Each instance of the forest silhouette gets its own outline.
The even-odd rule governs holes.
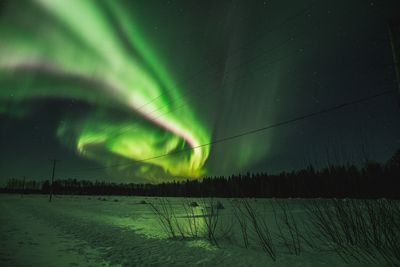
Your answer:
[[[276,174],[260,173],[248,173],[228,176],[206,177],[199,180],[188,180],[181,182],[176,181],[157,184],[116,183],[110,182],[81,180],[73,179],[55,180],[53,186],[49,180],[42,181],[10,179],[0,192],[7,193],[32,194],[49,194],[53,188],[54,194],[65,195],[106,195],[182,197],[229,197],[288,198],[400,198],[400,149],[384,164],[366,160],[360,168],[353,164],[337,165],[330,165],[317,171],[312,165],[300,170]]]

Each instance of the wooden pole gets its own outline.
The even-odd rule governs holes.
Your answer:
[[[53,193],[54,179],[55,173],[56,163],[59,161],[55,159],[51,160],[53,161],[53,166],[52,175],[50,189],[49,202],[51,202]]]
[[[22,185],[21,198],[22,198],[25,193],[25,182],[26,178],[27,177],[23,176],[23,181]]]

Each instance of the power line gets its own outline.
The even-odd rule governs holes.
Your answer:
[[[270,33],[275,31],[289,22],[293,21],[307,12],[311,10],[311,8],[320,1],[313,1],[303,9],[300,10],[280,23],[278,27],[274,27],[263,33],[256,35],[256,37],[250,41],[240,46],[232,51],[225,59],[226,60],[234,56],[243,50],[249,48]],[[207,65],[184,80],[185,81],[189,81],[208,70],[213,66],[217,66],[221,61],[217,60]],[[164,95],[166,93],[162,93],[157,96],[135,110],[137,111],[141,110],[148,105],[152,103]],[[188,90],[182,94],[180,98],[188,93],[194,90]]]
[[[272,67],[275,64],[283,61],[287,59],[288,58],[292,58],[295,56],[294,53],[293,54],[289,54],[288,56],[281,57],[276,60],[271,62],[267,62],[263,64],[262,65],[252,69],[253,73],[254,73],[261,70]],[[153,119],[157,119],[163,117],[188,105],[188,103],[182,103],[182,105],[177,106],[168,111],[158,114],[159,115],[151,118]],[[130,131],[130,129],[126,129],[126,130],[121,131],[112,135],[110,135],[114,138],[122,135]],[[393,63],[389,63],[391,64],[379,64],[374,66],[380,68],[386,67],[390,67],[394,68]],[[246,79],[244,75],[241,76],[243,77],[235,77],[235,81],[241,81]],[[265,73],[264,74],[264,75],[268,73],[268,74],[272,73],[273,69],[269,69],[269,71]],[[154,111],[158,110],[154,110],[150,112],[146,115],[151,115]],[[197,96],[205,95],[203,91],[203,93]],[[361,74],[365,75],[365,73],[358,73]],[[216,91],[211,92],[215,94]]]
[[[92,171],[101,170],[123,166],[127,166],[152,160],[185,152],[189,151],[203,147],[213,145],[224,142],[239,138],[245,136],[268,130],[286,125],[313,117],[314,117],[334,111],[357,104],[369,101],[396,92],[396,90],[387,90],[377,94],[370,95],[351,101],[347,102],[314,112],[303,115],[279,122],[254,129],[250,130],[237,134],[214,140],[208,143],[203,144],[193,147],[191,147],[151,157],[139,160],[133,160],[134,162],[119,164],[103,167],[92,168],[77,170],[71,170],[66,172],[75,172]]]
[[[290,43],[296,37],[300,34],[297,32],[291,34],[291,36],[287,38],[278,44],[265,50],[250,58],[245,61],[235,65],[232,69],[228,70],[225,74],[226,75],[238,70],[242,67],[252,63],[256,63],[260,65],[254,70],[260,70],[265,69],[270,67],[274,64],[276,64],[294,56],[295,56],[295,53],[291,54],[281,57],[271,62],[264,60],[263,59],[260,63],[256,61],[260,58],[260,55],[267,55],[273,52]],[[161,106],[143,114],[147,117],[151,117],[153,119],[158,119],[174,112],[186,106],[191,105],[183,97],[192,93],[194,97],[199,97],[210,94],[214,94],[219,91],[214,90],[210,92],[204,91],[203,90],[199,91],[192,89],[184,92],[181,96],[176,99],[172,99],[172,104],[175,103],[180,104],[172,108],[163,112],[158,112],[171,105],[165,105]],[[302,9],[301,12],[296,13],[293,17],[290,17],[279,25],[283,25],[295,18],[303,14],[311,9],[311,7],[315,5],[315,2],[312,2],[306,9]],[[254,41],[245,44],[234,50],[232,54],[228,55],[227,60],[238,52],[250,46]],[[164,94],[161,94],[147,103],[135,110],[139,111],[144,107],[153,102]],[[114,137],[117,137],[122,135],[131,130],[127,129],[111,135]],[[190,80],[194,78],[199,74],[208,69],[203,67],[203,69],[191,76],[186,80]],[[266,34],[265,33],[258,35],[256,39]],[[235,78],[236,81],[241,80],[241,78]],[[274,32],[272,30],[267,33]],[[273,71],[271,69],[268,73]],[[346,14],[351,12],[345,12]],[[218,73],[215,70],[214,73]],[[217,61],[213,63],[218,63]]]
[[[256,68],[253,69],[253,73],[255,73],[257,71],[259,71],[272,66],[272,64],[278,63],[283,61],[283,60],[294,56],[290,54],[288,55],[290,56],[283,57],[273,62],[268,63],[265,67],[263,64],[263,66]],[[157,119],[164,116],[169,114],[182,108],[188,105],[188,103],[183,103],[183,104],[172,109],[163,113],[162,113],[155,117],[153,117],[153,119]],[[377,67],[393,67],[393,64],[379,64],[381,65],[377,65]],[[113,135],[113,137],[117,137],[129,131],[130,130],[125,130],[125,131],[117,133],[118,134]],[[241,76],[243,77],[235,77],[235,81],[240,81],[245,80],[244,75]],[[268,73],[269,75],[273,70],[274,69],[269,69],[271,70],[265,73],[264,74],[264,75]],[[152,112],[148,114],[149,115],[153,114],[152,113]]]
[[[175,102],[180,105],[174,107],[164,112],[160,112],[159,114],[154,114],[155,113],[164,109],[167,105],[162,106],[144,114],[149,117],[153,114],[155,116],[150,118],[154,120],[165,116],[179,110],[184,107],[190,104],[186,101],[178,101],[176,100],[171,103]],[[272,67],[273,65],[281,62],[289,58],[293,58],[294,55],[288,54],[287,56],[281,57],[271,62],[262,62],[259,67],[252,70],[257,71]],[[212,95],[219,91],[214,91],[209,92],[203,91],[196,92],[196,97],[200,97],[206,95]],[[231,69],[224,74],[230,74],[230,73],[251,62],[252,61],[246,61],[245,64],[242,63],[235,66]],[[275,46],[267,51],[272,51],[288,43],[292,39],[290,38],[283,42],[280,46]],[[127,129],[111,135],[114,137],[118,137],[131,130],[131,129]],[[235,78],[235,81],[242,80],[239,78]],[[272,69],[269,70],[268,73],[272,73]],[[257,57],[252,58],[252,60],[258,58],[259,54]],[[182,97],[179,99],[184,100]],[[261,53],[262,55],[265,51]]]

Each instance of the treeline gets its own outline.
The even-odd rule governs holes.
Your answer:
[[[332,198],[342,198],[346,197],[355,198],[400,198],[400,151],[399,149],[385,165],[374,162],[366,162],[360,169],[354,165],[333,165],[320,170],[315,170],[311,165],[304,169],[272,175],[265,173],[242,174],[225,177],[206,177],[201,180],[187,180],[183,182],[173,182],[154,184],[116,183],[70,179],[66,180],[56,180],[53,185],[53,193],[58,194],[95,195],[123,195],[205,197],[211,196],[218,197],[273,197],[286,198],[290,197],[311,198],[319,197]],[[11,179],[1,191],[8,193],[38,193],[49,194],[52,186],[49,181],[40,182]]]

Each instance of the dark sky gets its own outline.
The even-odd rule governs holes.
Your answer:
[[[399,1],[338,0],[334,1],[124,1],[118,5],[99,0],[86,5],[79,1],[65,1],[64,5],[45,0],[23,4],[5,0],[0,10],[0,92],[0,179],[18,178],[47,179],[51,173],[51,158],[58,158],[57,178],[73,178],[141,182],[145,181],[158,182],[177,177],[228,174],[250,171],[276,172],[297,169],[311,163],[323,168],[328,163],[360,162],[367,158],[381,162],[386,161],[400,146],[400,117],[399,94],[393,93],[311,118],[207,147],[189,150],[193,147],[386,91],[398,89],[387,25],[388,19],[398,19]],[[134,162],[182,150],[186,152],[142,162]]]

